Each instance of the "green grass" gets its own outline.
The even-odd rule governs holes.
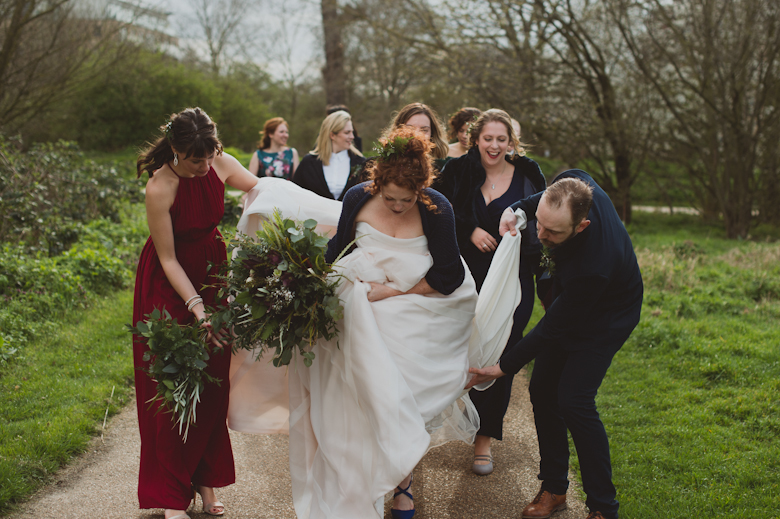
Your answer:
[[[773,243],[739,242],[724,240],[722,230],[702,224],[695,218],[681,216],[641,215],[630,227],[645,283],[645,297],[641,322],[615,359],[599,392],[598,407],[610,437],[614,477],[620,502],[622,519],[718,517],[780,518],[780,326],[780,245]],[[578,470],[576,455],[572,455],[573,466]]]
[[[10,512],[15,504],[21,502],[47,481],[51,475],[87,447],[91,437],[100,433],[103,419],[107,408],[111,416],[130,401],[133,372],[130,336],[123,325],[131,321],[133,290],[125,290],[104,298],[95,298],[90,309],[69,312],[56,322],[56,331],[28,343],[25,347],[21,358],[17,358],[0,373],[0,504],[0,515]]]
[[[248,153],[244,151],[234,147],[227,147],[224,151],[229,154],[235,158],[246,168],[248,168],[251,158],[254,153],[254,151]]]
[[[727,517],[780,518],[780,326],[780,243],[724,240],[723,230],[703,224],[697,217],[638,214],[629,229],[636,248],[646,287],[642,321],[614,360],[598,396],[599,409],[610,437],[614,475],[623,519]],[[112,414],[131,399],[132,367],[130,340],[122,325],[130,321],[132,293],[126,290],[104,299],[95,299],[90,310],[72,311],[56,321],[58,330],[30,342],[0,373],[0,514],[29,495],[86,445],[91,435],[98,434],[107,406]],[[537,302],[532,323],[543,314]],[[109,403],[112,387],[117,391]]]

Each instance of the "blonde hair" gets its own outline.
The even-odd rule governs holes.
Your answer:
[[[431,155],[434,159],[443,159],[447,157],[449,152],[449,146],[442,136],[444,135],[439,118],[435,111],[427,105],[418,102],[409,104],[404,107],[395,114],[390,126],[383,133],[385,137],[389,136],[395,129],[407,124],[410,119],[414,116],[420,114],[427,116],[431,124],[431,135],[430,140],[434,146]]]
[[[526,152],[525,147],[529,146],[519,140],[520,136],[516,134],[512,125],[510,116],[505,111],[498,109],[489,109],[482,113],[473,125],[472,124],[469,140],[470,147],[477,146],[479,137],[485,125],[491,122],[498,122],[503,124],[507,129],[509,140],[518,156],[524,156]]]
[[[338,133],[344,129],[347,123],[351,121],[351,115],[345,111],[341,110],[328,115],[322,122],[315,149],[310,152],[314,155],[318,156],[322,163],[327,166],[333,153],[332,141],[330,137],[333,134]],[[354,155],[363,156],[351,143],[349,149]]]

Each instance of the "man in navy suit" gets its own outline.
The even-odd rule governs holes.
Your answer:
[[[589,519],[618,519],[618,504],[612,478],[608,438],[596,408],[595,397],[612,359],[639,322],[643,293],[643,285],[632,243],[608,196],[586,172],[579,170],[570,170],[563,173],[543,192],[517,202],[502,214],[500,233],[515,233],[516,209],[524,210],[529,221],[536,219],[539,239],[545,247],[545,260],[552,278],[552,302],[540,322],[519,342],[507,348],[498,364],[482,369],[471,369],[476,375],[470,384],[478,384],[519,370],[532,359],[536,359],[529,387],[541,455],[539,479],[543,482],[536,497],[522,512],[523,519],[542,519],[566,507],[569,457],[567,428],[571,433],[579,459]]]

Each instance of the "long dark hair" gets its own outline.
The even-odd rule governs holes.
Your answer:
[[[168,123],[159,127],[162,134],[154,143],[147,143],[147,147],[140,155],[137,161],[137,176],[140,177],[142,172],[146,171],[151,179],[154,172],[174,158],[173,148],[186,155],[179,160],[191,157],[207,157],[216,151],[218,155],[222,153],[223,147],[217,135],[216,125],[202,109],[197,107],[186,109],[176,114],[172,114]]]
[[[423,103],[415,102],[405,106],[395,114],[390,126],[382,133],[386,136],[390,135],[396,128],[406,124],[414,115],[423,114],[430,120],[431,128],[431,142],[435,145],[431,153],[433,158],[438,159],[442,159],[446,158],[449,150],[449,146],[443,138],[443,133],[438,115],[431,107]]]
[[[448,136],[451,141],[458,141],[458,134],[462,126],[467,123],[474,123],[481,114],[479,109],[472,107],[463,107],[451,116],[448,123],[449,125]]]

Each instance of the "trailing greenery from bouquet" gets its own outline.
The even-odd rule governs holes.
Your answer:
[[[325,261],[324,254],[329,239],[314,230],[318,222],[311,219],[301,223],[284,217],[276,210],[271,219],[265,222],[254,238],[238,233],[228,240],[229,260],[222,268],[220,276],[223,282],[218,299],[231,301],[211,314],[211,322],[214,329],[231,326],[234,336],[233,348],[252,350],[260,346],[259,357],[268,350],[274,350],[272,361],[274,366],[288,365],[296,351],[301,355],[305,366],[311,366],[314,356],[309,346],[319,338],[330,340],[337,335],[336,323],[343,317],[343,309],[335,291],[338,283],[332,267]]]
[[[126,325],[131,333],[145,338],[149,349],[144,353],[143,360],[149,363],[148,374],[157,384],[157,394],[147,402],[150,407],[159,404],[158,411],[172,412],[179,429],[179,433],[186,442],[190,426],[196,423],[197,417],[196,413],[198,404],[206,383],[214,382],[218,384],[222,381],[213,377],[206,373],[207,363],[210,357],[206,338],[207,330],[200,327],[202,321],[189,325],[181,325],[165,310],[154,309],[152,313],[145,315],[148,319],[137,322],[135,326]]]

